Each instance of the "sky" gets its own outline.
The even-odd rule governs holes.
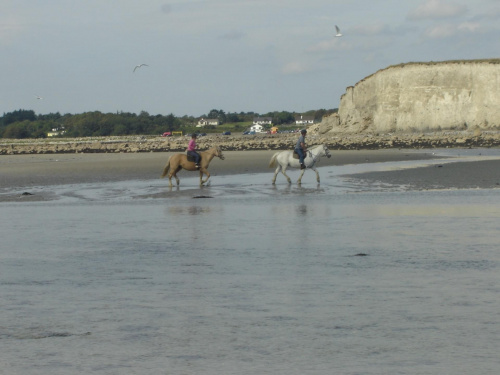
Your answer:
[[[200,117],[214,109],[228,113],[285,111],[301,113],[309,110],[338,108],[345,89],[381,69],[399,63],[492,58],[500,58],[500,0],[279,0],[42,0],[0,0],[0,114],[22,109],[33,110],[38,114],[59,113],[76,114],[91,111],[107,113],[125,112]],[[343,36],[336,38],[335,25],[339,27]],[[148,64],[134,71],[138,64]]]

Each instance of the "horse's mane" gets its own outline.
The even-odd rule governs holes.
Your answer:
[[[210,144],[206,146],[206,148],[199,152],[206,151],[210,151],[210,150],[219,148],[220,150],[220,146]]]

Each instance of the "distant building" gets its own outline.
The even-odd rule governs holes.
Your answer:
[[[220,119],[209,119],[201,118],[198,122],[197,126],[195,127],[203,127],[208,125],[217,126],[221,124],[222,123],[218,120]]]
[[[260,133],[264,131],[264,129],[263,125],[259,124],[255,124],[251,126],[250,131],[257,132],[255,133]]]
[[[65,132],[64,127],[60,128],[53,128],[52,131],[51,131],[47,133],[47,137],[53,137],[65,134]]]
[[[305,125],[314,124],[314,116],[310,116],[298,115],[300,116],[296,116],[295,120],[297,125]]]
[[[272,118],[270,117],[257,117],[253,119],[253,124],[256,125],[271,125],[272,123]]]

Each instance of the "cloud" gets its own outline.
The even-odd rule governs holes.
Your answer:
[[[412,20],[431,19],[451,18],[456,17],[462,15],[467,11],[467,7],[462,5],[447,2],[440,0],[427,0],[419,6],[408,15],[408,19]]]
[[[471,32],[475,32],[477,30],[481,27],[479,23],[469,22],[465,22],[461,24],[458,27],[459,30],[463,30]]]
[[[451,37],[460,34],[469,33],[473,33],[477,31],[480,27],[479,23],[465,22],[458,25],[450,24],[443,24],[429,28],[425,31],[424,35],[430,38],[434,39],[438,39]]]
[[[169,4],[166,3],[161,6],[161,10],[163,13],[168,14],[172,12],[172,6]]]
[[[285,65],[282,69],[282,73],[286,75],[297,74],[305,72],[309,70],[306,65],[300,62],[294,61],[296,62],[292,62],[285,64]]]
[[[225,33],[219,36],[219,39],[228,40],[239,40],[243,38],[244,37],[244,33],[240,31],[234,30]]]
[[[335,50],[346,50],[351,48],[349,44],[345,42],[340,41],[340,38],[336,38],[332,37],[332,39],[321,41],[307,48],[307,52],[325,52]]]
[[[497,23],[500,18],[500,7],[499,7],[495,9],[489,9],[472,17],[471,21],[483,22],[481,21],[493,21]]]
[[[309,52],[321,52],[333,50],[337,44],[336,40],[326,40],[317,43],[306,50]]]
[[[371,36],[380,34],[385,33],[389,30],[388,29],[385,25],[381,23],[376,23],[378,24],[366,24],[352,27],[349,31],[349,34],[356,35],[369,35]]]
[[[352,35],[361,36],[402,36],[416,31],[418,29],[415,26],[406,24],[394,24],[396,25],[380,23],[366,24],[360,25],[350,28],[348,36]]]
[[[8,45],[14,42],[16,38],[24,32],[25,28],[22,23],[17,20],[10,18],[6,19],[0,19],[0,45]]]
[[[426,30],[424,34],[428,37],[434,39],[445,38],[450,37],[456,34],[457,30],[456,26],[449,24],[442,24],[444,25],[440,25],[432,27]]]

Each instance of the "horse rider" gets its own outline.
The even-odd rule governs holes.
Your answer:
[[[294,151],[298,154],[299,158],[300,165],[300,169],[305,169],[306,167],[304,163],[304,159],[306,156],[307,150],[305,142],[305,138],[307,133],[307,129],[302,129],[300,132],[301,134],[296,144],[295,149]]]
[[[191,137],[191,139],[188,144],[187,150],[187,154],[188,156],[192,156],[195,160],[195,165],[196,169],[200,169],[200,161],[201,157],[199,153],[196,150],[196,142],[197,134],[193,133]]]

